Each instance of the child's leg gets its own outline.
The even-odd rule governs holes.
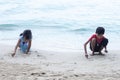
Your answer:
[[[106,54],[108,52],[107,49],[108,39],[106,37],[103,41],[103,46],[105,49]]]
[[[93,38],[90,43],[92,52],[92,55],[94,55],[94,52],[96,43],[96,39],[94,38]]]
[[[101,51],[103,50],[103,46],[101,46],[99,51],[99,55],[104,55]]]
[[[108,39],[104,38],[106,39],[103,39],[102,43],[100,44],[101,46],[99,51],[99,55],[100,53],[102,56],[102,52],[101,52],[103,49],[104,47],[106,51],[106,47],[108,43]]]

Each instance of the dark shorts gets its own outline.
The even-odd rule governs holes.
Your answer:
[[[97,40],[96,42],[94,50],[94,52],[99,52],[100,51],[102,47],[106,47],[108,43],[108,39],[106,38],[105,37],[101,43],[97,43]],[[90,48],[92,52],[91,42],[90,43]]]

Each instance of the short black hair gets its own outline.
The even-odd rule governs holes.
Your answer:
[[[32,39],[32,34],[31,30],[24,30],[23,34],[23,38],[24,37],[27,39]]]
[[[98,35],[103,34],[105,33],[105,29],[102,27],[97,27],[96,32]]]

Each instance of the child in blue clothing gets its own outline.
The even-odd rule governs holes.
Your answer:
[[[25,31],[21,34],[20,35],[20,39],[18,41],[13,54],[11,55],[14,57],[16,53],[17,48],[19,47],[22,52],[28,54],[29,51],[31,47],[32,39],[32,34],[31,30],[23,30]]]

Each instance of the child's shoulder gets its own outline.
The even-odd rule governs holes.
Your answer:
[[[96,34],[92,34],[92,37],[96,37],[97,35]]]
[[[23,35],[19,36],[20,41],[22,38],[23,40]]]

